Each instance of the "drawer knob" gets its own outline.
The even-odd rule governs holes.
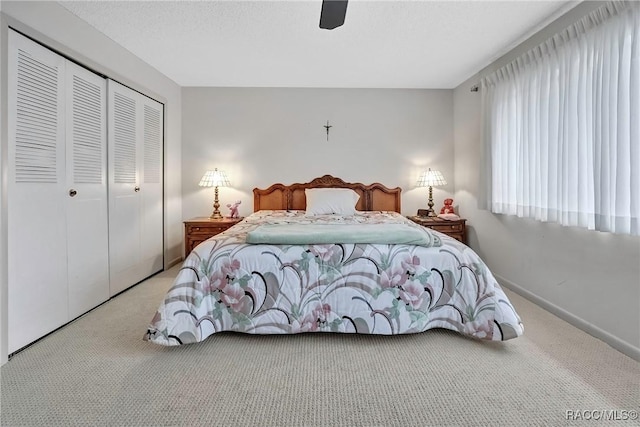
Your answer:
[[[193,230],[195,231],[199,231],[200,229],[200,227],[194,227]]]

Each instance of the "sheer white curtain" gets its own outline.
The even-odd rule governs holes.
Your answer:
[[[508,214],[611,232],[638,235],[640,211],[640,4],[633,2],[612,2],[600,8],[546,42],[482,80],[483,108],[483,138],[485,145],[487,206],[492,212]]]

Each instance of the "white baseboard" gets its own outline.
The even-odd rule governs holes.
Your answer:
[[[183,261],[182,257],[178,257],[166,263],[166,265],[165,270],[169,269],[177,264],[182,262]]]
[[[493,275],[500,284],[527,299],[567,322],[589,334],[601,340],[617,350],[634,359],[640,362],[640,348],[634,346],[612,334],[590,323],[568,311],[554,304],[524,288],[498,275]]]

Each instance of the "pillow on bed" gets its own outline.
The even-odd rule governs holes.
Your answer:
[[[356,211],[355,206],[360,197],[358,193],[351,189],[343,188],[316,188],[312,189],[305,189],[306,203],[306,215],[310,216],[327,214],[350,215],[355,215]]]

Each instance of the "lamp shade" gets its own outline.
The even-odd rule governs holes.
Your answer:
[[[230,183],[224,171],[218,171],[217,168],[212,171],[206,171],[199,183],[199,186],[206,187],[229,187]]]
[[[428,171],[423,172],[420,176],[416,184],[418,187],[441,186],[448,184],[440,171],[431,170],[429,167]]]

